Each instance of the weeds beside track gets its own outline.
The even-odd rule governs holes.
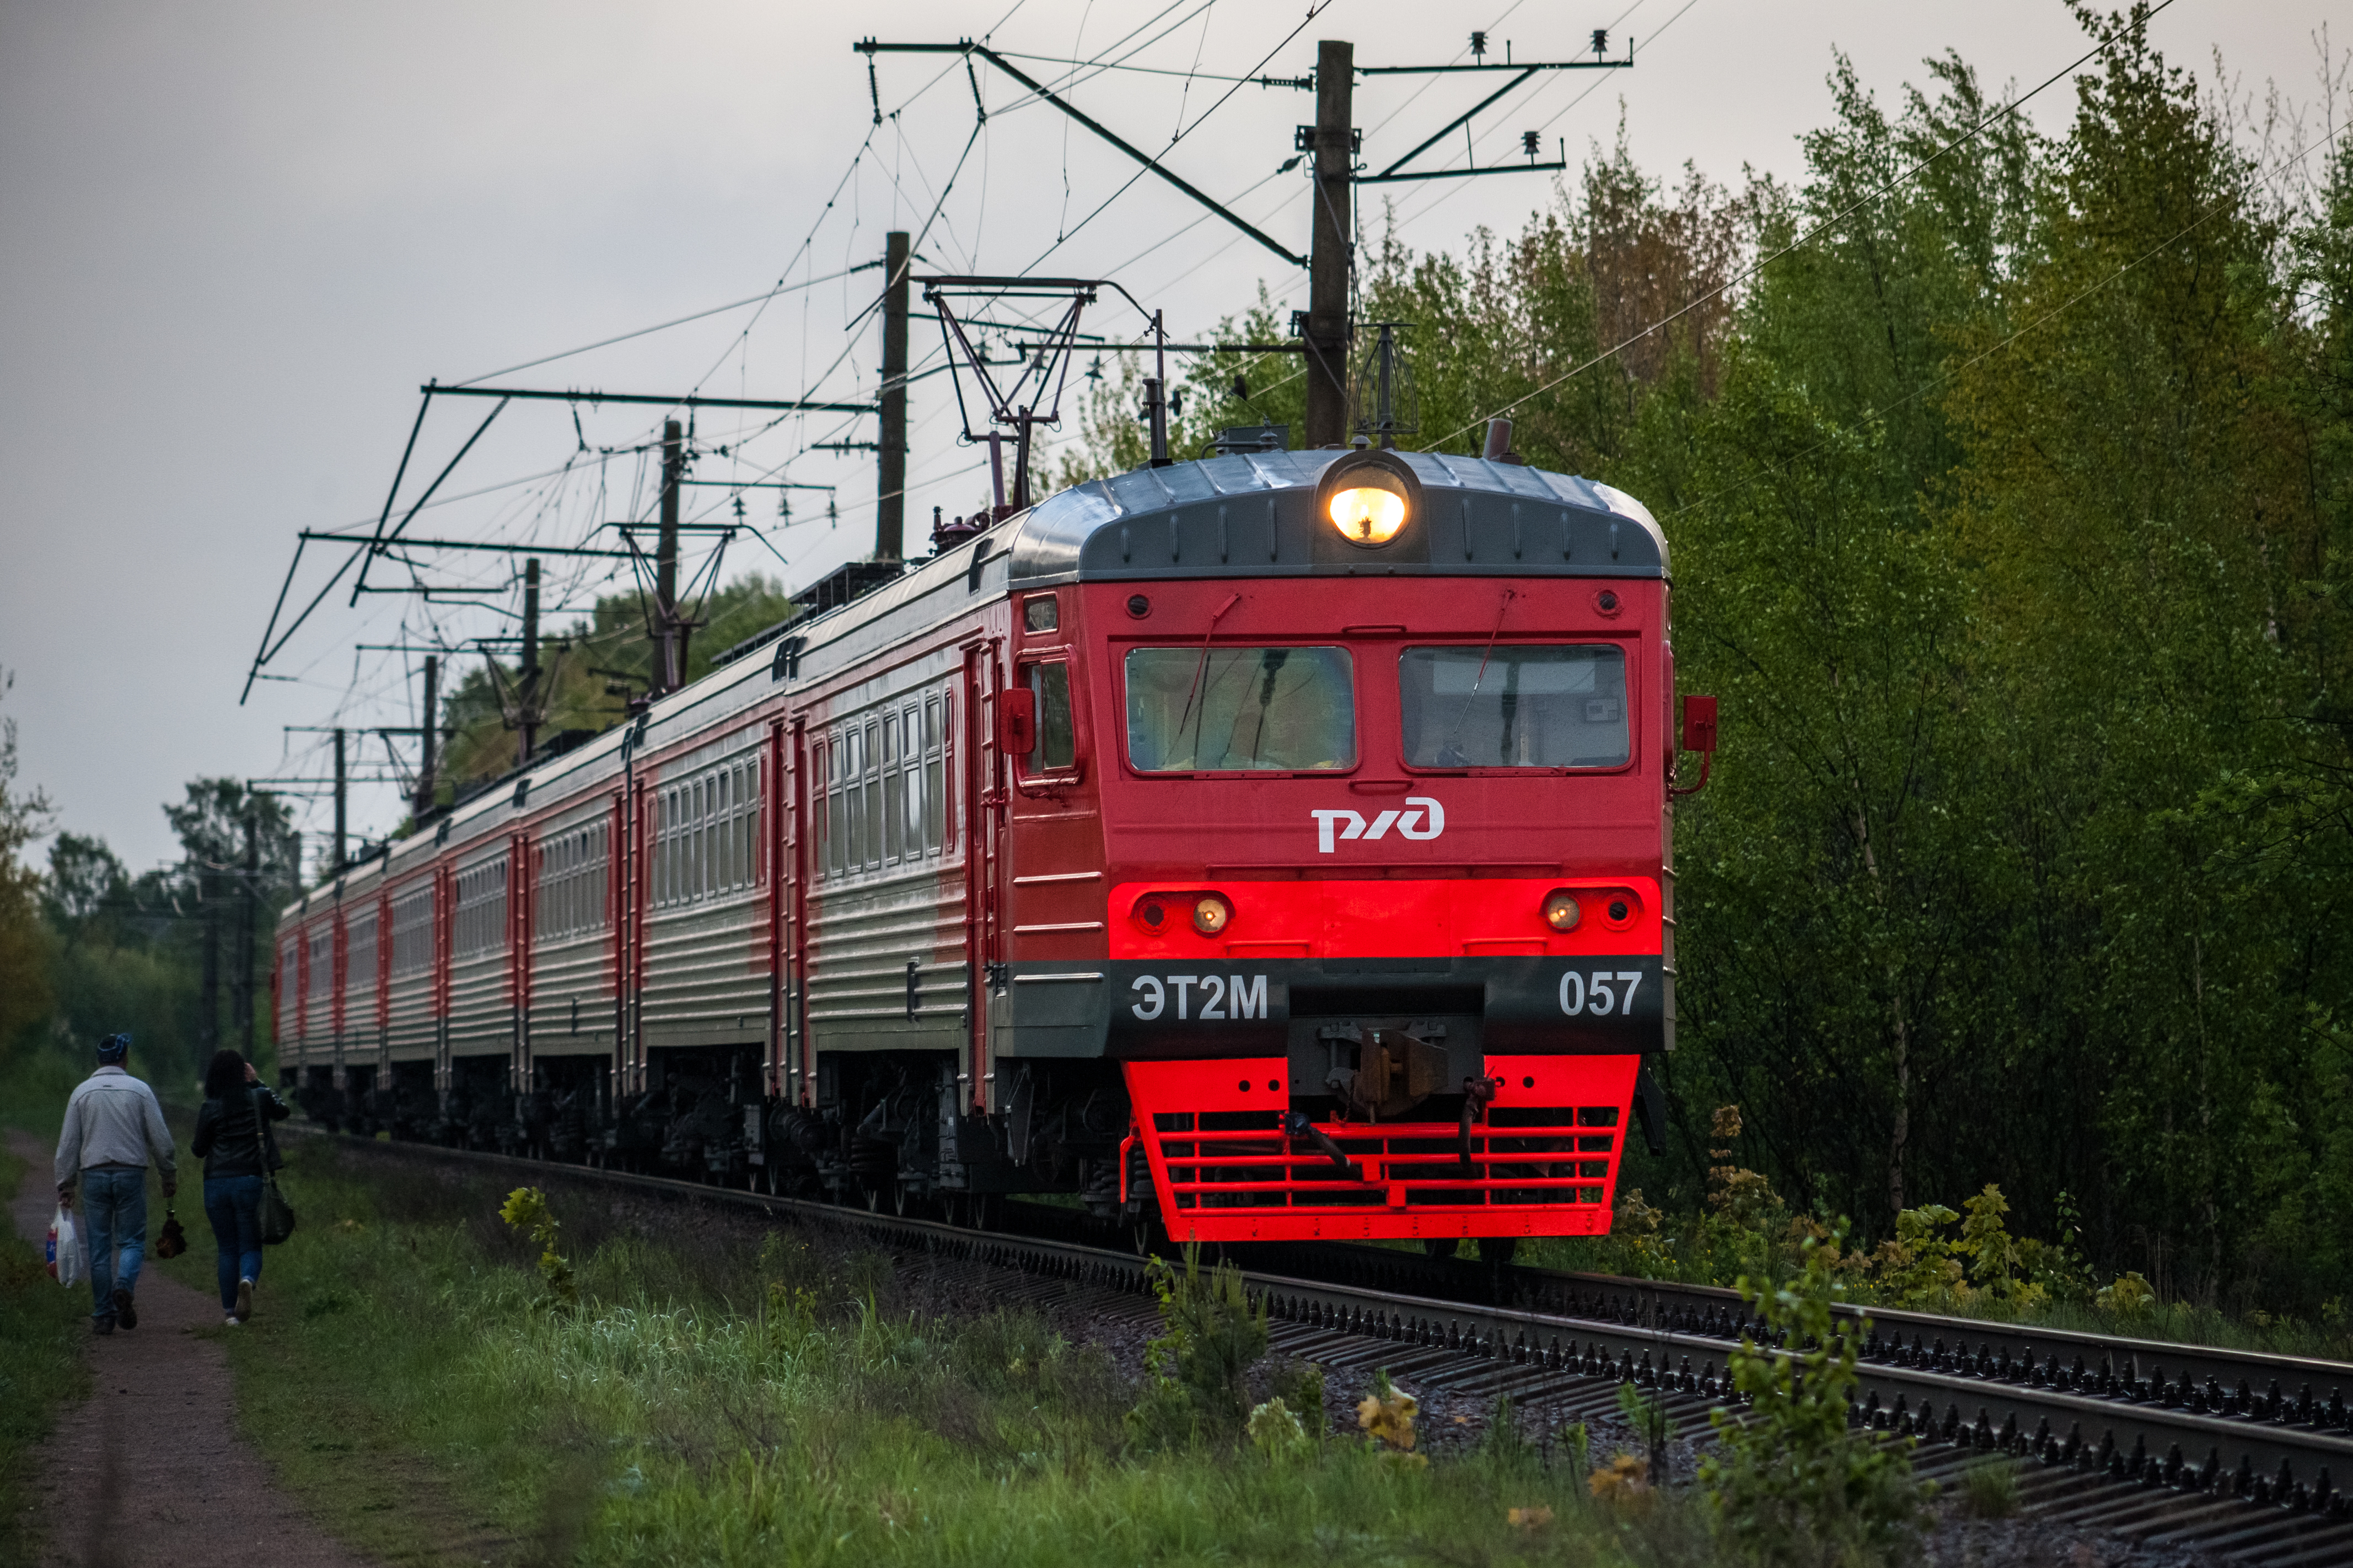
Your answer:
[[[1858,1421],[1917,1438],[1924,1474],[1953,1479],[1996,1458],[2019,1467],[2016,1493],[2024,1505],[2167,1544],[2199,1547],[2232,1560],[2279,1564],[2353,1561],[2353,1524],[2337,1480],[2353,1478],[2353,1447],[2340,1391],[2306,1388],[2316,1376],[2353,1375],[2342,1363],[2042,1331],[1914,1313],[1895,1313],[1861,1369]],[[1728,1354],[1751,1321],[1727,1291],[1511,1271],[1501,1301],[1467,1299],[1486,1286],[1487,1272],[1373,1248],[1291,1248],[1285,1255],[1338,1277],[1305,1279],[1252,1271],[1245,1281],[1270,1313],[1274,1351],[1348,1373],[1388,1375],[1483,1401],[1507,1394],[1544,1434],[1616,1412],[1621,1385],[1641,1390],[1685,1431],[1704,1429],[1707,1411],[1736,1405],[1726,1378]],[[989,1232],[671,1180],[410,1145],[374,1143],[400,1157],[629,1188],[649,1194],[761,1210],[973,1268],[976,1289],[993,1289],[983,1274],[1006,1270],[1081,1285],[1131,1313],[1146,1289],[1145,1259],[1068,1240]],[[2226,1369],[2239,1374],[2211,1410],[2195,1407]],[[2172,1360],[2180,1376],[2139,1363],[2144,1346]],[[1430,1295],[1400,1291],[1398,1280],[1444,1286]]]

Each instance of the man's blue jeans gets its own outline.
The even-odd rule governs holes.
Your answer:
[[[146,1167],[85,1168],[81,1180],[82,1225],[86,1227],[95,1319],[110,1319],[115,1314],[111,1293],[117,1289],[134,1293],[143,1258],[146,1231]]]
[[[234,1311],[239,1279],[258,1280],[262,1266],[260,1208],[263,1183],[259,1174],[206,1178],[204,1205],[216,1241],[218,1285],[224,1311]]]

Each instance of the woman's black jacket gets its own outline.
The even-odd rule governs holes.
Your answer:
[[[192,1152],[204,1160],[206,1179],[264,1174],[262,1160],[265,1149],[269,1172],[282,1167],[283,1162],[265,1126],[257,1133],[256,1100],[268,1121],[284,1120],[290,1113],[289,1108],[267,1087],[247,1086],[225,1098],[207,1099],[199,1111]]]

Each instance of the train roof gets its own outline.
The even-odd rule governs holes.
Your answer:
[[[669,747],[705,731],[724,732],[727,717],[761,703],[777,688],[827,679],[926,629],[964,603],[997,594],[1083,581],[1222,577],[1339,576],[1402,571],[1419,574],[1666,578],[1668,549],[1660,527],[1638,500],[1605,484],[1525,466],[1443,454],[1396,452],[1420,482],[1428,557],[1393,565],[1372,558],[1335,561],[1318,544],[1327,528],[1316,515],[1317,487],[1327,467],[1349,454],[1324,449],[1228,455],[1129,472],[1072,487],[840,605],[777,629],[773,658],[764,646],[657,700],[646,713],[557,756],[542,758],[457,804],[431,824],[291,902],[280,928],[427,865],[443,847],[494,852],[499,826],[537,812],[532,801],[574,796],[584,809],[594,805],[580,787],[621,771],[628,753]]]
[[[1435,453],[1397,453],[1420,483],[1428,559],[1393,564],[1366,556],[1342,560],[1317,547],[1329,529],[1316,514],[1317,487],[1327,467],[1349,454],[1324,449],[1235,454],[1129,472],[1083,484],[1048,498],[1011,525],[1009,582],[1018,588],[1080,581],[1230,576],[1345,575],[1402,572],[1419,574],[1665,577],[1669,562],[1663,534],[1642,505],[1609,486],[1520,465]]]

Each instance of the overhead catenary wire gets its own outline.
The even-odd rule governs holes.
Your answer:
[[[1187,126],[1180,127],[1160,152],[1134,172],[1078,223],[1060,235],[1024,268],[1019,269],[1021,275],[1032,274],[1051,255],[1089,225],[1147,173],[1158,172],[1159,163],[1184,139],[1223,107],[1244,83],[1235,82]],[[1260,59],[1259,69],[1294,40],[1335,0],[1315,0],[1301,21]]]

